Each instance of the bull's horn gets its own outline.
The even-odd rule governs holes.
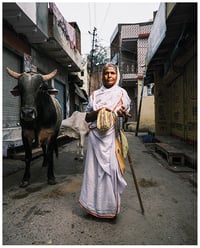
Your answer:
[[[53,76],[54,78],[57,72],[57,69],[56,69],[50,73],[46,75],[42,75],[43,81],[47,81],[53,78]]]
[[[14,78],[17,79],[21,76],[21,74],[13,71],[7,67],[6,70],[9,75]]]

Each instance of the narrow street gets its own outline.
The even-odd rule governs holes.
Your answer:
[[[97,219],[85,213],[80,207],[78,202],[82,179],[84,163],[74,159],[76,152],[76,141],[73,141],[59,148],[59,158],[55,160],[55,172],[57,184],[53,186],[48,185],[46,179],[46,168],[41,168],[41,158],[35,159],[32,164],[31,169],[31,185],[24,189],[18,187],[23,175],[24,161],[3,159],[3,245],[197,245],[197,191],[196,186],[192,183],[197,174],[190,172],[182,172],[176,173],[167,169],[164,160],[155,155],[153,150],[143,144],[141,136],[135,137],[135,133],[126,132],[129,142],[129,147],[145,211],[145,215],[142,215],[131,171],[127,160],[125,178],[128,185],[122,196],[121,203],[121,211],[116,220],[107,220]]]

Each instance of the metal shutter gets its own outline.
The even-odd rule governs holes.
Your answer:
[[[3,126],[4,128],[11,127],[16,127],[19,122],[19,114],[20,98],[18,97],[14,97],[10,92],[11,89],[16,85],[17,85],[17,80],[9,76],[6,71],[6,67],[8,67],[13,70],[20,73],[21,65],[22,61],[21,57],[12,52],[6,48],[4,46],[3,51]]]

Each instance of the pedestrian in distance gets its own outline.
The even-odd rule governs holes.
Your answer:
[[[85,161],[85,165],[81,190],[79,201],[80,205],[90,214],[99,218],[114,218],[120,213],[120,198],[127,184],[123,176],[124,170],[120,165],[119,156],[117,156],[116,147],[116,141],[119,134],[117,126],[117,121],[119,116],[127,118],[127,115],[130,109],[130,99],[125,89],[119,86],[120,75],[118,67],[115,64],[109,63],[103,67],[102,74],[102,86],[91,94],[88,105],[86,109],[86,121],[90,123],[89,127],[90,129],[88,137],[88,146]]]

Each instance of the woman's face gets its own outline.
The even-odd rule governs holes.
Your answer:
[[[109,66],[105,68],[103,72],[103,77],[102,82],[103,80],[103,84],[106,88],[110,88],[116,83],[117,79],[117,72],[115,68],[111,66]]]

